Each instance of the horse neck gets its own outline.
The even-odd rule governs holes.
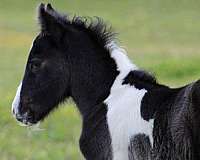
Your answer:
[[[85,72],[81,72],[81,75],[79,74],[74,75],[73,79],[75,79],[72,86],[72,96],[78,107],[82,115],[83,122],[82,125],[82,131],[79,143],[80,143],[80,148],[82,152],[86,159],[112,159],[112,151],[110,133],[108,128],[107,115],[107,111],[108,107],[107,104],[107,100],[109,101],[110,97],[115,97],[115,93],[120,93],[125,85],[122,85],[123,80],[128,73],[136,68],[129,60],[122,49],[113,44],[108,47],[107,45],[109,53],[100,53],[105,56],[99,61],[94,61],[92,62],[88,60],[86,64],[93,64],[90,69],[92,68],[98,69],[91,74],[88,67]],[[88,77],[85,80],[84,77]],[[84,69],[82,65],[82,69]],[[92,75],[92,77],[89,76]]]
[[[96,53],[94,57],[92,55],[89,59],[85,59],[85,63],[79,63],[79,71],[72,71],[79,74],[74,74],[73,79],[74,81],[72,85],[72,96],[80,111],[83,117],[92,114],[97,106],[102,103],[108,98],[110,94],[113,90],[117,90],[122,87],[122,83],[126,75],[132,70],[138,69],[137,67],[131,63],[126,55],[125,51],[119,47],[115,43],[111,43],[106,46],[107,49],[100,50],[96,50]],[[82,57],[82,61],[84,61],[84,57]]]

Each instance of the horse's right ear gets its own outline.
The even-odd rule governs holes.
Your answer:
[[[56,16],[57,14],[55,10],[54,10],[50,4],[47,4],[45,7],[45,4],[41,3],[38,8],[38,20],[40,24],[41,30],[41,32],[45,33],[50,34],[57,38],[57,39],[61,38],[62,34],[62,29],[63,29],[62,25],[58,22],[58,17]]]
[[[45,19],[49,18],[48,17],[48,16],[45,10],[45,4],[41,3],[38,7],[38,20],[41,27],[41,30],[42,32],[46,30],[46,27],[47,23]]]

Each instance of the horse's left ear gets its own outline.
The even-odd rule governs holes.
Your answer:
[[[60,39],[63,34],[64,29],[62,25],[63,24],[60,24],[57,16],[57,12],[52,8],[51,4],[47,4],[46,6],[42,3],[41,3],[38,8],[38,19],[40,24],[41,30],[41,32],[49,34],[53,36],[57,39]]]

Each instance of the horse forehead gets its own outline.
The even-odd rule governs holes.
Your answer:
[[[45,53],[49,52],[48,53],[50,52],[48,51],[52,51],[53,46],[50,44],[52,43],[50,43],[48,38],[40,38],[36,37],[32,42],[32,43],[29,50],[29,59],[37,55],[38,56],[46,55]]]
[[[51,36],[49,35],[45,35],[43,36],[39,35],[37,36],[36,36],[32,43],[32,44],[33,47],[37,47],[50,46]]]

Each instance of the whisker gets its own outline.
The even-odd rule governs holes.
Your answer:
[[[44,128],[40,128],[40,122],[36,123],[38,124],[30,124],[28,127],[29,130],[32,131],[44,131],[45,129]]]

